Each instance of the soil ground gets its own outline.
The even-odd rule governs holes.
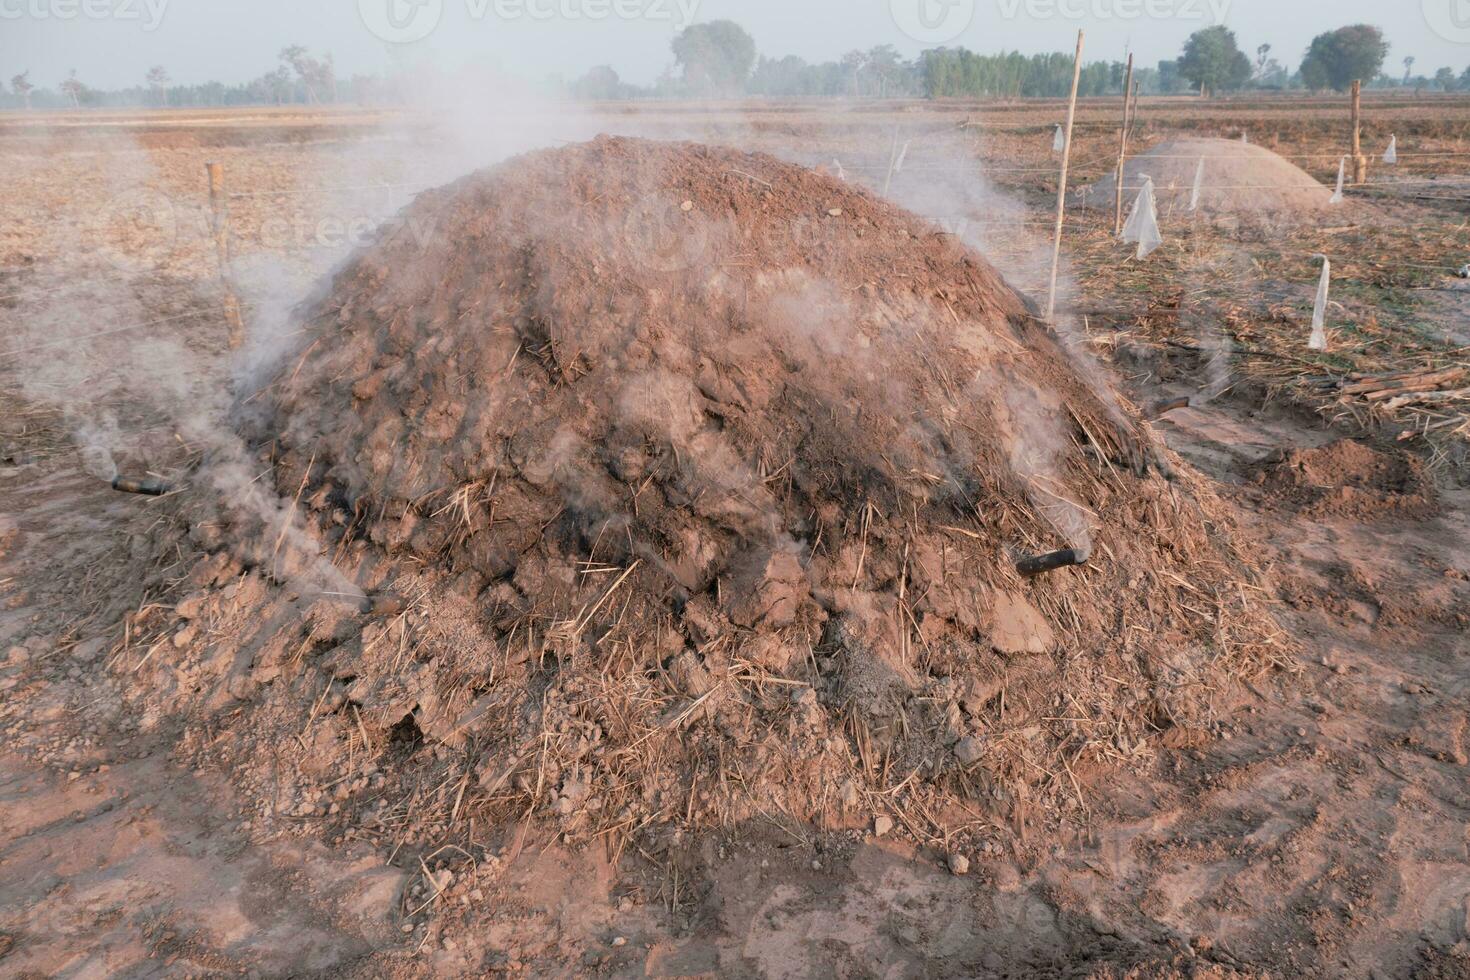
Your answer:
[[[258,827],[230,786],[232,773],[182,766],[177,734],[123,708],[128,675],[110,662],[126,613],[143,603],[126,524],[149,501],[116,494],[85,472],[61,412],[2,359],[0,449],[0,974],[9,976],[292,975],[935,976],[1470,976],[1470,496],[1447,452],[1390,416],[1363,414],[1302,380],[1234,374],[1217,398],[1156,423],[1169,445],[1222,486],[1255,546],[1275,566],[1277,616],[1302,647],[1298,671],[1253,679],[1254,698],[1200,744],[1169,747],[1152,740],[1119,748],[1119,769],[1077,786],[1086,816],[1055,836],[1018,824],[1000,845],[968,855],[968,874],[952,874],[946,855],[868,826],[828,830],[771,819],[684,841],[668,853],[609,856],[595,846],[569,851],[521,826],[469,827],[450,840],[404,840],[387,847]],[[122,147],[110,125],[61,135],[1,124],[0,151],[18,174],[0,254],[0,312],[8,336],[82,313],[95,328],[159,318],[207,363],[223,347],[208,239],[180,232],[142,268],[115,258],[128,249],[92,238],[86,215],[112,201],[110,169],[146,159],[138,174],[175,200],[203,209],[197,186],[205,158],[222,157],[241,200],[242,258],[308,283],[338,259],[342,242],[321,232],[320,217],[382,213],[311,191],[374,135],[363,121],[251,120],[246,139],[226,116],[183,126],[146,125]],[[1072,252],[1083,296],[1098,310],[1085,325],[1140,404],[1212,386],[1211,366],[1180,346],[1179,287],[1155,267],[1118,277],[1087,263],[1101,246],[1082,238]],[[1050,128],[1045,105],[868,112],[840,132],[814,110],[666,113],[643,128],[727,130],[763,150],[802,134],[831,140],[809,154],[857,169],[896,118],[947,127],[957,116],[1017,125],[984,144],[993,166],[1039,167]],[[1323,153],[1335,107],[1267,103],[1154,108],[1152,128],[1223,135],[1249,124],[1255,142]],[[1437,292],[1405,301],[1405,320],[1434,328],[1408,356],[1370,343],[1350,350],[1376,370],[1448,352],[1467,329],[1462,309]],[[1397,129],[1401,153],[1415,144],[1463,148],[1470,107],[1458,102],[1396,105],[1374,124]],[[1441,265],[1465,249],[1463,203],[1422,203],[1415,222],[1438,222]],[[1240,292],[1233,337],[1264,348],[1274,339],[1255,305],[1259,274]],[[1044,188],[1018,173],[1007,193],[1020,220],[1044,219]],[[1434,487],[1403,507],[1396,452],[1413,451]],[[102,387],[126,429],[156,426],[138,392]],[[1237,255],[1260,246],[1233,228],[1195,228],[1193,243]],[[371,166],[384,184],[408,175],[410,150],[388,138]],[[308,233],[285,242],[250,230],[301,212]],[[1341,318],[1356,323],[1384,297],[1349,291]],[[1447,180],[1465,159],[1427,157]],[[1106,107],[1096,108],[1097,149],[1106,145]],[[1026,251],[1021,231],[994,243]]]

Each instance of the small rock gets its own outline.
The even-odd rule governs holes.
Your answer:
[[[957,853],[951,853],[948,858],[948,867],[952,874],[959,876],[967,874],[969,869],[969,860],[964,855]]]
[[[979,737],[973,736],[966,736],[958,741],[954,747],[954,753],[962,765],[971,766],[982,757],[984,749],[983,741]]]
[[[873,832],[876,837],[881,837],[885,836],[892,831],[894,824],[893,819],[885,815],[879,815],[874,819],[873,826]]]
[[[827,215],[831,217],[841,217],[844,211],[840,208],[832,208],[827,211]]]
[[[700,697],[710,692],[716,685],[715,678],[701,660],[691,651],[686,650],[678,655],[670,668],[670,675],[682,693],[694,698]]]
[[[624,937],[620,936],[613,939],[611,945],[616,948],[619,948],[626,945],[628,940]]]
[[[196,593],[180,601],[175,608],[176,615],[181,619],[190,620],[198,618],[203,608],[204,595]]]
[[[695,204],[690,200],[684,200],[681,205],[681,210],[684,212],[691,212]]]

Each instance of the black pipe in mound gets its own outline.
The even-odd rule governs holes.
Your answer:
[[[1087,554],[1076,549],[1069,548],[1041,555],[1028,557],[1017,562],[1016,567],[1020,574],[1027,577],[1033,577],[1063,568],[1085,564],[1088,558]]]
[[[120,492],[158,497],[167,494],[172,488],[166,483],[159,480],[134,478],[118,476],[112,479],[110,487]]]
[[[1192,399],[1188,397],[1181,397],[1155,403],[1150,409],[1147,415],[1148,420],[1156,420],[1173,411],[1192,407]]]

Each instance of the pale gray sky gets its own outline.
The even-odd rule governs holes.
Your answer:
[[[1248,54],[1264,41],[1293,70],[1313,35],[1352,22],[1382,26],[1392,46],[1387,71],[1400,74],[1405,54],[1417,56],[1416,73],[1430,74],[1444,64],[1462,72],[1470,63],[1470,0],[1121,0],[76,0],[0,0],[0,80],[28,68],[35,83],[52,87],[74,66],[86,84],[108,88],[138,83],[149,66],[162,63],[177,82],[244,81],[274,67],[278,50],[289,42],[332,53],[342,74],[380,70],[396,58],[454,65],[479,58],[535,80],[556,72],[572,77],[594,64],[609,63],[627,80],[646,84],[671,62],[668,44],[691,8],[697,21],[732,18],[752,33],[763,55],[796,54],[813,61],[835,58],[849,50],[890,42],[911,57],[934,39],[984,52],[1071,50],[1077,28],[1087,29],[1087,60],[1120,58],[1130,44],[1146,65],[1176,55],[1186,37],[1222,12]],[[387,43],[369,25],[382,34],[408,37],[427,31],[427,36],[411,43]]]

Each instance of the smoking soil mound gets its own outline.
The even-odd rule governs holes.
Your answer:
[[[304,346],[248,405],[265,410],[252,435],[289,525],[181,493],[178,515],[198,552],[186,573],[169,554],[171,598],[137,615],[117,660],[153,713],[182,723],[181,750],[228,769],[258,802],[261,827],[322,826],[390,842],[531,817],[578,841],[632,842],[655,854],[664,835],[778,816],[836,824],[890,813],[903,831],[927,842],[1060,818],[1099,771],[1148,763],[1160,740],[1196,740],[1239,691],[1238,681],[1287,661],[1271,619],[1252,605],[1254,574],[1232,544],[1225,508],[1063,345],[984,260],[929,224],[857,188],[769,157],[701,146],[607,138],[527,155],[421,196],[378,243],[358,254],[301,318]],[[1013,567],[1018,556],[1071,545],[1092,552],[1090,564],[1027,581]]]
[[[1266,148],[1227,139],[1197,138],[1167,141],[1125,162],[1124,195],[1129,203],[1142,187],[1146,177],[1153,179],[1160,214],[1187,209],[1201,160],[1205,161],[1198,209],[1208,214],[1266,214],[1282,219],[1328,208],[1332,192],[1295,164]],[[1116,180],[1111,174],[1090,186],[1087,195],[1088,203],[1096,207],[1114,201]]]

